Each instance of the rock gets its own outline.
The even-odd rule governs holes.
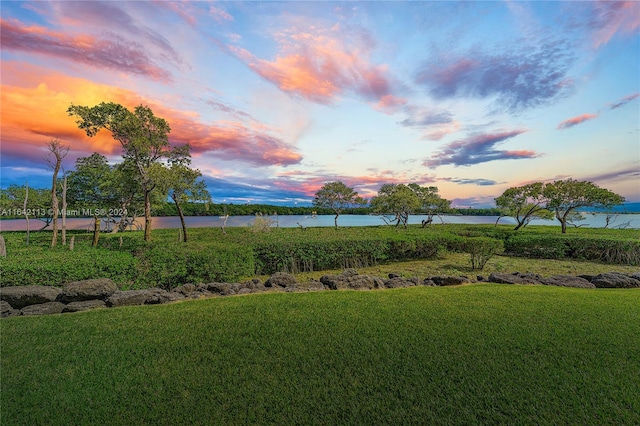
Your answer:
[[[11,305],[7,302],[3,300],[1,301],[0,302],[0,318],[3,318],[11,316],[15,316],[20,315],[20,311],[11,307]]]
[[[417,284],[416,279],[408,279],[400,277],[394,277],[384,281],[384,287],[389,288],[403,288],[407,287],[416,286]]]
[[[42,315],[57,314],[62,313],[65,307],[66,306],[62,302],[48,302],[40,304],[36,304],[27,306],[21,309],[21,315]]]
[[[308,281],[310,282],[300,283],[296,283],[293,288],[297,291],[323,291],[325,290],[325,286],[319,281]]]
[[[64,313],[85,311],[87,310],[99,308],[107,308],[105,301],[97,299],[93,300],[76,301],[70,303],[65,306],[62,312]]]
[[[525,273],[516,272],[512,274],[504,273],[494,273],[490,274],[488,278],[488,282],[496,283],[509,284],[542,284],[542,278],[539,274]]]
[[[434,282],[436,286],[449,286],[465,284],[471,282],[467,277],[457,276],[434,276],[429,278]]]
[[[158,288],[154,293],[150,294],[144,303],[147,304],[162,304],[183,300],[186,298],[183,294],[175,292],[168,292],[164,290]]]
[[[64,303],[98,299],[101,300],[105,300],[114,293],[119,290],[114,282],[107,278],[101,278],[72,282],[68,283],[63,286],[62,291],[57,300]]]
[[[616,272],[610,272],[597,275],[590,281],[598,288],[640,288],[640,280],[632,277],[632,276]]]
[[[357,290],[361,290],[378,289],[385,288],[385,282],[381,278],[365,275],[357,275],[353,276],[346,277],[347,284],[347,288]]]
[[[150,304],[157,304],[164,297],[170,297],[166,291],[158,288],[153,288],[151,289],[123,291],[118,291],[109,297],[106,302],[109,307],[140,305],[146,304],[149,299]]]
[[[393,273],[389,273],[388,275],[388,279],[399,278],[401,277],[401,275]]]
[[[324,275],[320,278],[320,282],[330,290],[335,290],[344,289],[348,288],[348,284],[346,280],[340,275],[330,274],[328,275]]]
[[[583,288],[595,289],[596,288],[594,284],[583,278],[575,276],[563,275],[556,275],[548,278],[543,278],[542,281],[543,284],[548,285],[568,287]]]
[[[187,296],[196,291],[196,286],[193,284],[184,284],[173,289],[173,292],[181,293],[182,294],[186,296]]]
[[[352,268],[350,268],[343,270],[343,271],[340,275],[345,278],[352,277],[359,275],[357,271],[358,270],[356,270]]]
[[[231,283],[208,283],[207,286],[208,291],[213,292],[211,293],[218,294],[224,296],[236,294],[236,291]]]
[[[422,282],[421,284],[424,286],[436,286],[436,283],[432,280],[429,278],[425,278]]]
[[[0,300],[3,300],[10,304],[13,309],[21,309],[27,306],[46,303],[55,301],[62,291],[60,288],[49,286],[42,286],[32,285],[30,286],[20,286],[2,287],[0,290]]]
[[[296,278],[292,275],[287,273],[281,272],[276,272],[275,274],[271,275],[269,279],[265,283],[265,287],[288,287],[293,286],[296,282]]]

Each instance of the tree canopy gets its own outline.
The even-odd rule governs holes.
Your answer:
[[[345,208],[366,204],[365,200],[361,198],[353,188],[347,186],[342,182],[337,181],[325,183],[316,193],[313,201],[313,205],[320,208],[330,208],[335,214],[334,222],[336,230],[338,227],[338,218],[339,216]]]

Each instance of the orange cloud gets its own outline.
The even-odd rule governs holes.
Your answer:
[[[581,115],[565,120],[558,124],[557,129],[566,129],[582,123],[586,121],[594,119],[598,117],[598,114],[585,113]]]
[[[156,116],[163,117],[171,125],[170,141],[175,144],[189,143],[193,148],[194,153],[216,152],[217,158],[246,162],[257,165],[281,165],[296,164],[303,157],[280,139],[264,131],[264,126],[257,125],[253,128],[241,122],[220,122],[205,124],[199,121],[197,114],[176,110],[143,98],[130,91],[112,86],[97,84],[90,81],[44,70],[24,63],[3,62],[1,66],[2,75],[11,75],[1,86],[1,99],[3,110],[0,122],[3,138],[3,154],[20,145],[42,146],[51,138],[59,138],[73,150],[85,153],[96,151],[105,154],[118,154],[122,148],[107,132],[101,132],[93,139],[77,128],[74,118],[67,115],[66,111],[70,104],[83,105],[95,105],[101,102],[115,102],[131,109],[137,105],[144,104],[149,106]]]
[[[597,48],[609,42],[617,33],[632,34],[640,29],[640,4],[636,1],[619,1],[615,2],[607,1],[599,1],[596,6],[596,15],[597,19],[601,24],[600,28],[595,32],[594,39],[594,47]]]
[[[364,37],[356,37],[342,32],[339,26],[328,29],[315,25],[300,31],[285,29],[275,35],[280,51],[273,60],[261,59],[245,49],[231,45],[221,46],[229,53],[245,63],[256,73],[285,92],[306,98],[311,101],[323,104],[329,104],[346,91],[351,91],[368,100],[377,102],[374,107],[382,109],[400,106],[407,102],[393,95],[386,65],[373,65],[369,60],[372,49],[370,41]],[[297,26],[303,27],[299,22]]]

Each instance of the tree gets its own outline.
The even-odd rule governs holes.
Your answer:
[[[53,139],[47,143],[47,149],[50,153],[46,159],[47,162],[53,170],[52,186],[51,191],[51,203],[53,212],[52,217],[53,232],[52,236],[51,247],[55,247],[57,243],[58,230],[57,221],[59,213],[59,205],[57,195],[57,185],[58,173],[60,170],[62,161],[68,153],[70,147],[62,145],[60,140],[56,139]]]
[[[546,209],[547,200],[543,194],[544,185],[541,181],[525,185],[508,189],[500,196],[495,198],[496,206],[501,209],[501,216],[508,216],[512,217],[516,220],[517,224],[514,230],[526,227],[534,218],[552,218],[551,212]]]
[[[445,213],[451,209],[450,207],[451,201],[442,198],[438,193],[438,188],[434,186],[424,187],[419,186],[417,183],[412,183],[407,186],[415,192],[420,202],[419,210],[427,215],[427,219],[421,223],[423,227],[433,222],[433,216]]]
[[[555,213],[555,217],[560,221],[562,229],[562,233],[566,233],[567,224],[580,207],[603,208],[609,208],[623,203],[625,198],[607,189],[602,188],[588,181],[578,181],[571,179],[559,180],[545,185],[543,192],[544,196],[547,200],[547,204],[546,208]]]
[[[396,227],[402,224],[406,229],[409,216],[421,207],[421,203],[417,194],[408,186],[404,184],[384,184],[380,189],[377,196],[373,197],[370,203],[375,212],[382,214],[393,214],[395,217]]]
[[[144,238],[146,242],[151,240],[151,194],[158,184],[153,178],[153,169],[169,148],[168,135],[170,127],[164,119],[155,117],[151,109],[147,106],[140,105],[135,108],[133,113],[119,104],[103,102],[93,107],[71,105],[67,110],[69,115],[78,117],[77,124],[88,136],[93,137],[101,130],[105,129],[111,132],[113,138],[121,144],[124,152],[123,157],[125,161],[129,160],[136,168],[137,176],[144,198],[144,207],[145,223]]]
[[[187,230],[182,205],[190,201],[206,201],[210,200],[210,195],[206,188],[205,182],[196,180],[203,175],[198,169],[193,169],[190,167],[191,161],[190,148],[188,144],[183,146],[175,147],[168,155],[168,167],[160,167],[156,168],[156,178],[160,183],[161,189],[171,198],[175,205],[180,218],[182,229],[182,241],[187,243],[188,237]]]
[[[316,193],[313,201],[313,205],[318,208],[330,208],[335,214],[334,220],[335,228],[338,229],[338,220],[339,216],[345,208],[366,204],[366,201],[359,196],[357,192],[353,190],[353,188],[347,186],[342,182],[337,181],[325,183]]]

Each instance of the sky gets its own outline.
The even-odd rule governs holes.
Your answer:
[[[384,184],[414,183],[434,187],[456,207],[490,207],[506,189],[533,182],[566,179],[586,180],[625,196],[627,201],[640,202],[640,1],[544,1],[407,2],[253,1],[0,1],[1,13],[0,186],[29,183],[31,187],[49,187],[52,173],[45,160],[47,143],[55,138],[71,148],[63,166],[70,171],[76,159],[99,151],[113,163],[121,161],[122,148],[105,130],[90,139],[65,112],[71,104],[91,106],[111,101],[132,109],[145,104],[170,124],[170,144],[192,146],[193,166],[201,171],[215,203],[252,203],[308,205],[323,184],[339,180],[369,199]]]

